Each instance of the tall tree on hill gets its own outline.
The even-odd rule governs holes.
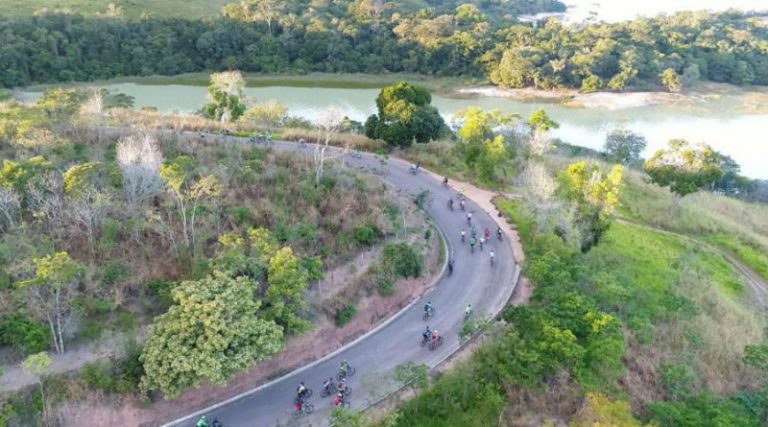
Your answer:
[[[245,112],[246,107],[243,101],[244,96],[243,92],[245,85],[245,81],[242,75],[239,71],[226,71],[228,72],[215,73],[211,74],[210,84],[208,88],[208,103],[204,105],[203,110],[207,116],[216,120],[227,121],[236,121]]]
[[[603,150],[610,161],[626,165],[632,164],[640,159],[640,155],[647,145],[646,139],[640,135],[628,130],[620,129],[616,129],[607,134]]]
[[[425,88],[404,82],[400,82],[383,88],[376,99],[378,114],[369,116],[365,124],[365,133],[369,138],[381,139],[394,146],[405,147],[410,146],[414,140],[421,143],[426,143],[438,137],[445,128],[445,124],[437,109],[431,105],[431,95]]]
[[[668,148],[659,150],[649,159],[644,163],[643,168],[657,185],[664,187],[669,187],[672,192],[682,197],[706,187],[711,187],[719,180],[723,173],[721,167],[721,157],[710,146],[703,144],[694,147],[685,140],[677,139],[669,141]]]

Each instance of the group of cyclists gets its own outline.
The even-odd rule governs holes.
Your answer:
[[[338,372],[336,376],[337,382],[334,382],[334,377],[328,377],[323,383],[323,388],[321,393],[321,397],[325,397],[333,394],[334,396],[332,400],[334,407],[342,406],[346,407],[350,406],[348,399],[352,389],[347,385],[346,381],[349,376],[353,375],[355,371],[345,359],[340,363]],[[312,395],[312,390],[306,387],[304,382],[300,382],[296,390],[296,395],[294,400],[295,416],[300,415],[303,413],[309,413],[313,411],[314,407],[305,401]]]
[[[323,383],[322,397],[334,394],[333,403],[334,407],[343,406],[349,406],[348,397],[352,390],[346,383],[346,379],[355,372],[345,359],[340,364],[338,373],[336,377],[338,381],[334,382],[333,377],[328,377]],[[294,400],[295,416],[313,411],[313,406],[305,401],[312,395],[312,390],[306,387],[304,382],[300,382],[296,390],[296,395]],[[491,234],[489,229],[485,228],[482,236],[478,237],[478,230],[472,223],[472,212],[466,212],[467,225],[470,229],[469,243],[472,253],[478,242],[481,252],[484,245],[490,241]],[[422,340],[421,345],[429,344],[432,351],[442,343],[442,338],[437,330],[430,329],[428,324],[422,332]],[[424,321],[435,315],[435,308],[430,300],[424,305]],[[221,427],[220,423],[216,420],[210,425],[204,416],[197,422],[197,427]],[[465,212],[466,206],[463,191],[459,191],[458,198],[460,209]],[[472,305],[468,304],[465,309],[465,322],[473,315],[474,309]],[[420,164],[416,161],[410,168],[411,174],[416,174],[420,168]],[[448,259],[448,275],[452,274],[454,266],[453,258]],[[460,235],[462,245],[467,239],[467,232],[463,228]],[[492,248],[489,252],[491,266],[495,264],[495,254]],[[502,240],[503,232],[499,226],[496,231],[498,240]],[[452,211],[454,207],[454,198],[449,198],[448,206]],[[268,133],[262,137],[265,142],[269,142],[272,136]],[[444,177],[443,182],[444,187],[448,188],[448,178]],[[305,145],[303,139],[299,145]],[[254,142],[255,136],[250,139]]]

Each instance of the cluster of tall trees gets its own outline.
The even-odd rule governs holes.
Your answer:
[[[538,28],[514,23],[517,14],[562,10],[562,4],[554,1],[437,2],[418,9],[401,3],[352,0],[309,4],[305,1],[244,0],[224,6],[223,16],[204,21],[155,18],[136,20],[105,16],[90,18],[75,14],[41,13],[29,18],[0,18],[0,84],[6,87],[138,75],[171,75],[185,72],[239,70],[251,72],[407,72],[427,74],[485,76],[498,85],[512,87],[534,86],[543,88],[572,87],[587,91],[606,89],[615,90],[661,84],[676,91],[703,80],[741,84],[768,84],[768,37],[761,21],[737,14],[680,13],[669,17],[643,18],[624,23],[563,26],[551,20]]]

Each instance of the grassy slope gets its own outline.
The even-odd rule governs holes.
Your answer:
[[[0,16],[28,16],[41,9],[45,8],[52,10],[66,9],[88,15],[94,15],[106,12],[109,3],[113,3],[122,9],[124,16],[130,18],[141,18],[146,12],[151,17],[185,18],[192,19],[202,19],[219,16],[223,5],[231,0],[186,0],[182,2],[170,0],[2,0],[0,4]]]
[[[768,205],[747,202],[706,192],[701,192],[689,195],[677,201],[677,206],[675,196],[666,189],[646,182],[647,175],[634,170],[625,170],[625,187],[621,195],[619,215],[629,221],[640,223],[682,234],[706,241],[731,253],[768,282]],[[549,157],[548,162],[550,169],[562,170],[566,164],[576,160],[571,158]]]
[[[719,254],[699,248],[696,244],[683,238],[631,224],[616,223],[610,228],[601,244],[580,259],[586,279],[582,283],[582,290],[597,300],[603,309],[613,313],[623,320],[626,338],[625,371],[621,384],[635,410],[650,401],[665,398],[658,367],[663,363],[681,364],[688,368],[693,377],[693,390],[709,389],[725,395],[755,387],[762,376],[743,365],[743,346],[761,342],[766,323],[742,303],[748,296],[740,279],[729,263]],[[524,236],[536,227],[523,218],[518,202],[508,200],[497,203],[501,210],[515,222],[524,225],[519,229]]]

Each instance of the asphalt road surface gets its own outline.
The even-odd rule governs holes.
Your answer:
[[[210,421],[216,418],[226,427],[325,426],[333,405],[330,397],[320,398],[323,379],[336,375],[340,361],[347,360],[357,371],[348,381],[353,390],[350,399],[352,409],[364,409],[370,402],[370,378],[391,377],[396,365],[410,361],[434,367],[459,349],[459,330],[464,320],[464,311],[467,304],[473,304],[476,316],[483,312],[492,317],[499,313],[512,295],[519,272],[507,236],[501,241],[496,238],[496,222],[469,199],[466,203],[466,212],[472,212],[472,222],[480,234],[487,227],[491,232],[490,242],[481,252],[477,246],[472,254],[468,245],[469,231],[466,215],[456,203],[453,211],[448,209],[447,202],[450,197],[457,198],[455,190],[445,188],[441,182],[422,170],[413,176],[407,163],[396,159],[383,159],[367,152],[355,157],[352,153],[343,154],[338,148],[328,147],[327,155],[349,166],[377,174],[392,185],[414,197],[427,189],[431,202],[427,207],[427,212],[446,237],[450,255],[455,260],[453,274],[448,275],[447,270],[426,295],[367,334],[336,352],[284,376],[233,398],[169,423],[165,426],[193,426],[202,414]],[[293,418],[295,390],[301,380],[315,392],[307,401],[315,406],[314,414]],[[444,343],[434,351],[420,346],[421,334],[426,324],[444,336]],[[297,151],[312,156],[316,145],[278,142],[272,144],[276,149]],[[428,299],[436,306],[436,315],[427,322],[422,321],[423,307]],[[396,390],[399,386],[391,381],[379,381],[375,386],[379,395]],[[467,243],[461,244],[460,233],[462,229],[467,230]],[[491,267],[489,251],[495,251],[496,263]],[[369,380],[361,382],[367,376]]]

